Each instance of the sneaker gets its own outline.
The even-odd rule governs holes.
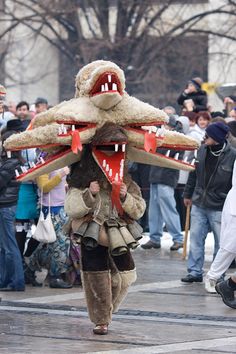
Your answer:
[[[161,247],[160,243],[155,243],[150,240],[146,243],[141,245],[142,248],[145,249],[150,249],[152,248],[157,249],[161,248]]]
[[[216,292],[215,288],[216,284],[217,281],[206,276],[205,281],[205,290],[209,293],[216,293]]]
[[[182,243],[174,242],[174,243],[170,248],[171,251],[173,251],[177,250],[181,248],[183,248],[183,244]]]
[[[218,294],[221,295],[222,299],[225,304],[226,305],[232,308],[236,309],[236,301],[234,295],[234,290],[230,288],[228,284],[228,280],[217,283],[215,288]]]
[[[203,280],[202,276],[194,276],[190,274],[187,274],[187,276],[182,278],[181,279],[182,282],[187,283],[200,282],[204,281]]]

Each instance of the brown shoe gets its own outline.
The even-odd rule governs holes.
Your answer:
[[[104,324],[99,324],[101,325],[96,325],[94,329],[93,328],[93,333],[99,335],[104,335],[108,334],[108,325]]]
[[[174,243],[170,248],[171,251],[173,251],[177,250],[181,248],[183,248],[183,244],[182,243],[174,242]]]

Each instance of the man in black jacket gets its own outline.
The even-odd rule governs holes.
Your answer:
[[[198,282],[202,282],[203,274],[205,240],[209,231],[213,231],[215,242],[214,257],[219,249],[219,244],[221,221],[221,215],[226,196],[232,185],[232,175],[234,163],[236,156],[236,150],[230,146],[226,139],[228,134],[229,128],[224,122],[217,122],[209,125],[206,130],[205,144],[201,146],[198,152],[195,171],[190,173],[184,192],[184,202],[186,206],[192,205],[191,216],[191,225],[190,232],[191,236],[190,243],[190,251],[188,259],[188,275],[180,280],[183,282],[189,283]]]
[[[184,112],[185,111],[194,111],[192,112],[206,111],[207,109],[207,95],[205,91],[201,90],[202,79],[200,78],[192,78],[188,83],[186,88],[185,89],[178,98],[177,100],[178,104],[182,106]]]

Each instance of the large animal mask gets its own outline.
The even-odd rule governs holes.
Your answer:
[[[20,174],[17,179],[23,181],[32,179],[42,174],[47,173],[80,160],[83,145],[91,143],[93,156],[110,183],[122,181],[125,159],[137,162],[159,166],[190,171],[194,169],[193,164],[179,160],[177,155],[171,159],[168,152],[165,156],[158,153],[158,148],[164,148],[178,150],[192,150],[198,148],[198,143],[193,139],[182,134],[165,129],[165,125],[168,121],[168,116],[162,111],[129,95],[125,91],[125,79],[123,71],[114,63],[107,61],[100,60],[90,63],[81,69],[76,78],[76,91],[75,98],[61,103],[45,112],[38,114],[32,122],[30,129],[22,133],[11,136],[4,145],[7,150],[16,150],[37,147],[47,152],[47,157],[32,165],[30,169]],[[104,150],[109,144],[109,151],[113,148],[114,154],[107,153],[101,148],[102,142],[100,141],[99,146],[93,143],[93,137],[100,128],[105,128],[107,124],[113,124],[121,127],[127,139],[123,141],[117,141],[110,135],[109,141],[104,141]]]

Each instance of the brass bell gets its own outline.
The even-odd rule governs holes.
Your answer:
[[[107,231],[108,233],[109,242],[111,254],[114,256],[119,256],[128,252],[128,248],[118,228],[116,227],[109,227]]]
[[[119,230],[125,242],[128,247],[133,249],[137,248],[139,244],[134,238],[127,228],[128,227],[123,226],[119,228]]]
[[[127,225],[127,227],[129,231],[137,242],[139,240],[142,238],[142,234],[143,230],[141,226],[135,221],[134,222]]]
[[[83,243],[88,250],[92,250],[97,247],[98,243],[99,233],[100,229],[100,225],[94,221],[91,221],[88,225],[88,226],[84,234],[82,239]]]

